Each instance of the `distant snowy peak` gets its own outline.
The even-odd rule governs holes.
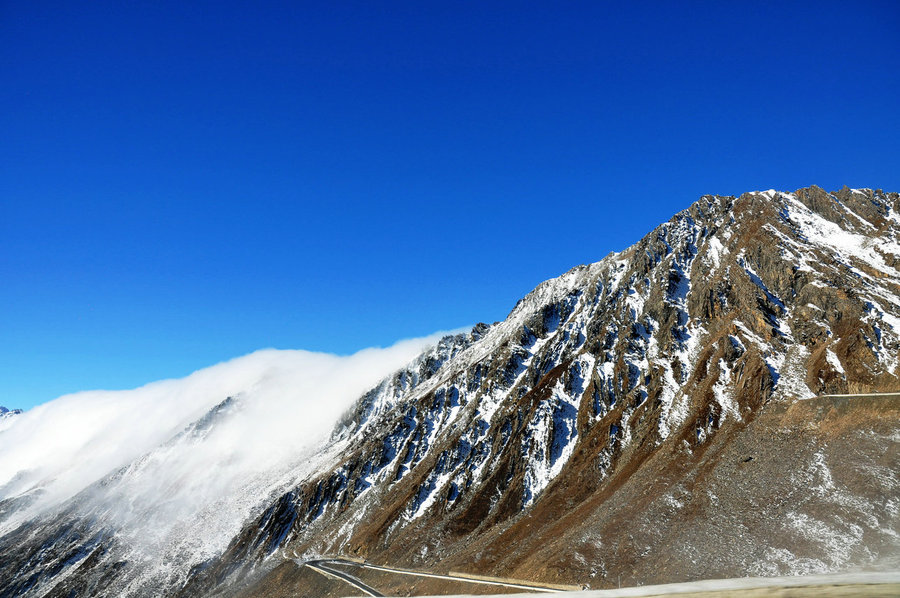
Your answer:
[[[13,409],[11,410],[3,406],[0,406],[0,418],[11,418],[24,412],[22,409]]]
[[[11,410],[3,406],[0,406],[0,432],[12,426],[17,416],[23,413],[23,410],[19,409],[13,409]]]

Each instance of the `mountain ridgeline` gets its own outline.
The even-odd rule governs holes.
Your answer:
[[[629,248],[540,284],[516,305],[505,321],[447,338],[365,394],[341,420],[315,461],[258,487],[253,509],[222,551],[199,554],[187,542],[160,567],[129,556],[128,543],[83,495],[0,536],[0,593],[4,595],[160,595],[290,595],[310,589],[287,554],[356,556],[381,564],[477,573],[598,588],[710,578],[900,567],[900,400],[868,394],[900,391],[900,195],[862,188],[829,193],[813,186],[793,193],[757,192],[734,197],[705,196]],[[194,434],[242,411],[225,402],[205,417]],[[131,467],[99,482],[110,488],[142,468]],[[19,503],[0,495],[0,517]],[[407,580],[411,590],[440,591],[440,587]]]

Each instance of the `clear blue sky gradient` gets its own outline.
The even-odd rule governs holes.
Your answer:
[[[6,1],[0,4],[0,404],[26,408],[67,392],[93,388],[126,388],[188,372],[263,347],[310,349],[341,353],[474,323],[502,319],[519,298],[541,281],[626,247],[703,194],[819,185],[832,190],[846,185],[900,190],[900,3],[666,2],[393,2],[247,3]]]

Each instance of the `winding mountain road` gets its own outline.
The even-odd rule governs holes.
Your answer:
[[[345,572],[329,567],[322,563],[335,562],[340,562],[342,561],[324,560],[301,561],[298,559],[293,559],[300,567],[305,566],[321,574],[344,582],[356,588],[366,594],[373,597],[383,597],[384,595],[355,577]]]
[[[813,397],[815,399],[854,398],[900,398],[900,393],[888,392],[890,393],[860,393],[838,394],[826,394]]]
[[[526,584],[511,580],[506,580],[469,576],[462,574],[439,574],[374,565],[364,562],[353,561],[340,558],[324,558],[303,561],[294,552],[293,555],[285,555],[301,567],[305,566],[326,576],[340,580],[353,586],[370,596],[384,596],[375,589],[367,585],[357,578],[345,572],[328,566],[329,565],[342,565],[423,578],[433,578],[473,584],[490,585],[546,593],[556,593],[566,591],[573,588],[567,588]]]
[[[441,579],[477,584],[501,586],[505,587],[543,592],[549,592],[554,593],[566,591],[562,589],[548,586],[541,586],[501,580],[471,577],[459,574],[438,574],[373,565],[368,563],[355,563],[347,561],[342,561],[342,564],[348,564],[358,566],[364,568],[403,575]]]

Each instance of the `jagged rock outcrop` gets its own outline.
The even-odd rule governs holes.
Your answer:
[[[308,555],[340,553],[393,563],[606,587],[616,583],[651,583],[704,577],[800,573],[897,564],[900,550],[898,403],[891,399],[811,399],[820,395],[900,390],[900,194],[864,189],[828,193],[814,186],[794,193],[760,192],[735,197],[705,196],[630,248],[541,284],[517,304],[505,321],[450,338],[367,393],[336,427],[329,444],[329,456],[302,479],[283,484],[219,556],[196,563],[172,590],[186,596],[225,591],[272,594],[272,579],[282,579],[284,549]],[[58,591],[92,592],[120,566],[110,559],[92,566],[86,558]],[[30,548],[0,567],[5,574],[47,567],[39,542],[19,535]]]

